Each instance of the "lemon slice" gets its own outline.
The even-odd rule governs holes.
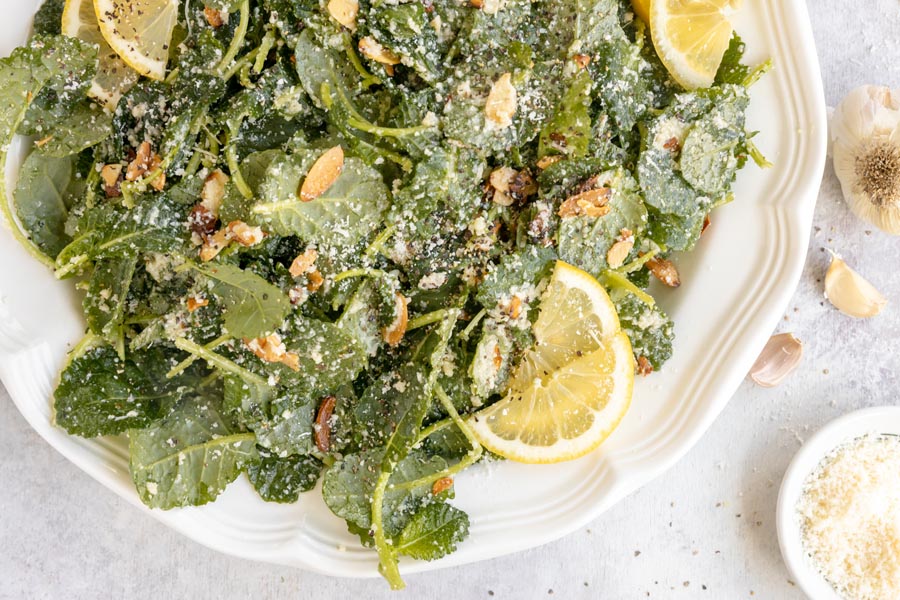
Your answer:
[[[124,62],[140,74],[156,80],[164,79],[168,60],[170,43],[177,20],[178,0],[93,0],[95,10],[101,33],[109,45]]]
[[[650,15],[650,4],[651,0],[632,0],[632,6],[635,13],[638,17],[646,23],[649,23]]]
[[[621,329],[615,309],[604,288],[590,274],[558,261],[549,286],[541,299],[540,313],[533,329],[536,343],[523,359],[513,375],[506,397],[470,418],[470,425],[481,443],[493,452],[515,461],[529,463],[553,463],[578,458],[599,446],[619,424],[630,404],[633,388],[635,367],[631,345],[627,336]]]
[[[137,82],[139,75],[124,63],[106,42],[101,33],[92,0],[66,0],[62,17],[62,34],[99,46],[99,60],[98,69],[89,91],[89,95],[111,109],[115,108],[122,94],[127,91]]]
[[[649,22],[654,45],[660,58],[673,78],[686,89],[695,89],[711,86],[731,39],[733,28],[725,13],[726,8],[737,8],[738,0],[650,0],[650,13]]]

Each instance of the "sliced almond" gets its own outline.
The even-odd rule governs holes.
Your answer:
[[[220,207],[225,195],[226,188],[229,178],[223,171],[216,169],[209,174],[205,180],[200,196],[203,206],[212,214],[218,217]]]
[[[591,61],[591,56],[586,54],[577,54],[573,56],[573,60],[579,69],[583,69],[589,66]]]
[[[299,372],[300,368],[299,361],[299,357],[296,353],[290,352],[286,352],[282,358],[280,362],[295,372]]]
[[[619,240],[611,246],[607,254],[607,262],[610,268],[616,269],[622,266],[630,253],[634,246],[634,239],[630,237],[623,240]]]
[[[536,165],[539,169],[544,170],[563,159],[563,155],[549,155],[543,157],[536,162]]]
[[[333,396],[326,396],[320,403],[317,412],[314,427],[316,448],[323,453],[329,452],[331,445],[332,418],[336,405],[336,398]]]
[[[763,387],[774,387],[778,385],[800,364],[803,353],[803,344],[791,333],[785,333],[771,337],[754,364],[750,371],[750,377],[754,382]]]
[[[449,477],[444,477],[435,481],[432,486],[432,494],[436,496],[451,488],[453,486],[454,480]]]
[[[126,179],[132,182],[137,180],[145,174],[150,168],[153,154],[151,146],[149,142],[145,141],[138,146],[135,157],[129,164],[126,173]]]
[[[637,373],[645,377],[653,373],[654,370],[652,365],[649,360],[644,356],[638,356],[636,363],[637,363],[636,368]]]
[[[517,109],[517,92],[512,83],[510,73],[504,73],[493,84],[488,96],[484,111],[487,121],[498,128],[503,129],[510,126]]]
[[[358,0],[330,0],[327,6],[328,11],[331,16],[342,25],[346,27],[352,31],[356,31],[357,22],[357,18],[359,11],[359,4]]]
[[[42,138],[35,141],[34,143],[35,147],[40,148],[41,148],[53,140],[54,136],[53,135],[49,135],[47,136]]]
[[[289,269],[290,274],[296,278],[313,270],[318,256],[317,250],[310,248],[304,252],[297,256],[292,263]]]
[[[392,66],[400,64],[401,60],[398,56],[386,48],[371,36],[360,39],[358,46],[360,53],[369,59],[384,65]]]
[[[226,21],[222,12],[216,9],[207,6],[204,9],[204,17],[209,25],[214,28],[218,28],[224,25]]]
[[[513,320],[517,319],[521,316],[522,304],[521,300],[518,296],[514,295],[512,297],[505,307],[505,311],[508,316]]]
[[[560,207],[557,214],[562,218],[567,218],[585,216],[595,218],[604,216],[610,212],[608,202],[612,191],[607,188],[599,188],[585,191],[568,198]]]
[[[408,321],[407,299],[400,293],[395,293],[394,321],[383,330],[383,339],[391,346],[397,346],[402,340],[406,332]]]
[[[232,221],[227,225],[226,230],[229,238],[234,240],[243,246],[250,247],[257,245],[265,238],[265,234],[261,228],[257,226],[252,226],[242,221]]]
[[[272,334],[264,337],[253,339],[244,339],[245,346],[255,355],[266,362],[279,363],[287,353],[286,348],[281,338],[278,334]]]
[[[837,308],[846,315],[857,318],[869,318],[877,315],[883,310],[887,303],[887,299],[868,281],[851,268],[837,255],[833,254],[832,261],[825,278],[825,294],[828,300]]]
[[[223,228],[205,240],[200,251],[200,259],[204,262],[208,262],[216,258],[216,256],[230,244],[231,240],[226,229]]]
[[[503,166],[492,171],[489,180],[491,185],[494,189],[505,193],[510,191],[510,185],[517,172],[515,169],[507,166]]]
[[[188,297],[186,304],[188,311],[192,313],[201,308],[209,305],[209,300],[206,298],[200,298],[194,296]]]
[[[342,173],[344,162],[344,153],[341,146],[335,146],[322,154],[312,166],[299,191],[300,199],[305,202],[313,201],[324,193],[335,183]]]
[[[325,280],[321,273],[317,270],[314,270],[307,275],[307,290],[312,293],[318,290],[323,285]]]
[[[123,165],[119,164],[107,164],[102,167],[100,174],[101,179],[103,183],[103,190],[107,197],[112,198],[116,198],[121,196],[120,184],[123,179]]]
[[[652,274],[660,281],[668,287],[679,287],[681,283],[679,274],[674,264],[670,261],[666,259],[657,257],[647,261],[646,265]]]

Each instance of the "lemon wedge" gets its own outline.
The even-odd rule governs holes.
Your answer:
[[[156,80],[164,79],[174,27],[177,21],[178,0],[93,0],[95,10],[101,33],[108,44],[123,61],[140,74]]]
[[[650,15],[650,4],[651,0],[632,0],[632,6],[635,13],[638,17],[646,23],[649,23]]]
[[[138,81],[139,74],[125,64],[106,42],[100,30],[94,7],[93,0],[66,0],[63,11],[61,28],[63,34],[99,46],[99,60],[98,69],[88,94],[110,109],[114,109],[122,95]]]
[[[649,22],[654,45],[660,58],[673,78],[687,90],[711,86],[732,37],[733,28],[725,13],[727,8],[737,8],[739,0],[650,0]]]
[[[517,462],[532,463],[554,463],[578,458],[599,446],[615,429],[627,411],[632,397],[635,367],[631,344],[620,326],[615,308],[603,287],[587,273],[559,261],[541,301],[539,316],[533,328],[536,344],[524,357],[514,373],[506,397],[469,418],[470,424],[477,438],[489,450]]]

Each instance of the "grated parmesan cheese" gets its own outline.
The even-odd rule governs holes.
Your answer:
[[[807,479],[798,506],[804,549],[814,564],[840,595],[849,600],[877,600],[900,597],[900,456],[900,438],[868,435],[841,446],[828,455]]]

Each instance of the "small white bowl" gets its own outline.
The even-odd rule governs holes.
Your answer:
[[[812,600],[842,600],[832,587],[811,563],[803,550],[799,520],[796,514],[796,508],[806,478],[817,466],[823,458],[837,446],[868,434],[885,434],[900,435],[900,406],[886,406],[860,410],[848,414],[829,423],[809,439],[796,454],[785,473],[780,489],[777,505],[777,530],[782,556],[795,581]]]

